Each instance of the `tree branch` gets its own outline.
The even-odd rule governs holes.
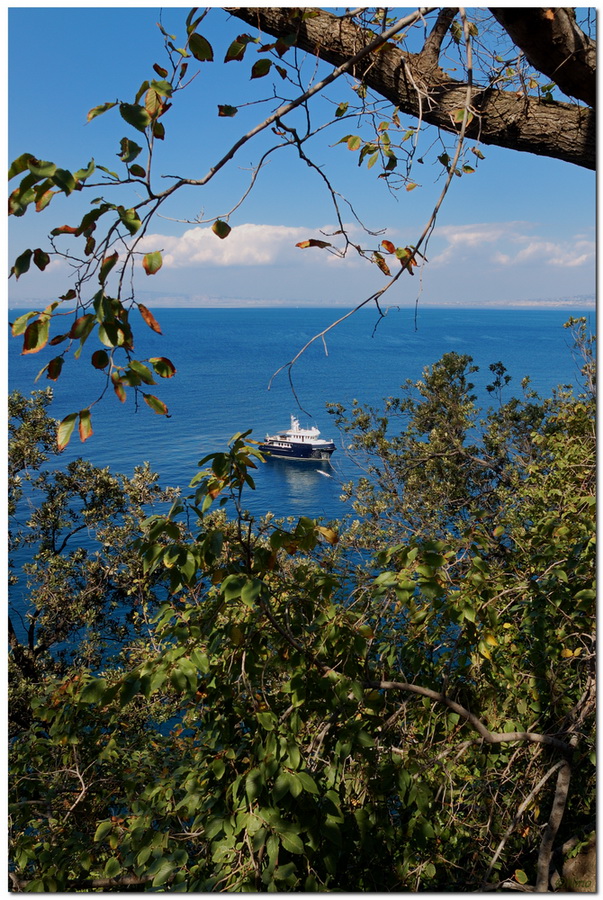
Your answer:
[[[443,693],[411,683],[391,681],[367,681],[364,686],[377,690],[398,690],[426,697],[444,705],[464,718],[478,733],[487,743],[494,744],[516,742],[537,743],[553,747],[567,756],[573,752],[572,746],[557,738],[550,735],[531,732],[492,732],[481,722],[479,718],[464,707]]]
[[[302,21],[294,18],[288,8],[242,8],[228,9],[233,15],[271,35],[289,35],[296,31],[296,46],[336,66],[356,59],[349,72],[410,116],[419,118],[421,111],[417,93],[406,72],[412,73],[413,80],[427,93],[430,102],[422,112],[423,120],[448,132],[457,133],[451,114],[465,103],[466,83],[451,78],[433,64],[433,52],[437,45],[436,35],[426,57],[404,51],[392,43],[388,43],[378,51],[358,57],[359,48],[366,47],[375,40],[375,34],[348,19],[344,20],[323,10],[313,10],[317,14]],[[468,135],[485,143],[559,159],[592,169],[596,166],[596,134],[594,110],[574,104],[543,101],[537,98],[519,96],[516,92],[476,86],[472,88],[471,106],[478,113],[468,129]]]
[[[535,8],[521,6],[521,8],[488,8],[491,13],[507,32],[514,42],[523,52],[531,65],[555,82],[566,95],[577,98],[594,108],[596,103],[596,44],[577,26],[574,9],[568,8]]]

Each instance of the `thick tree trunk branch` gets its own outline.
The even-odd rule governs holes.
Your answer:
[[[576,22],[574,10],[570,8],[522,8],[490,8],[490,11],[507,32],[517,46],[521,49],[532,66],[555,82],[564,93],[594,107],[596,100],[596,44],[581,31]]]
[[[515,92],[475,86],[471,90],[471,104],[476,116],[467,130],[467,136],[484,143],[563,160],[588,168],[596,168],[594,109],[567,103],[547,102],[519,95]],[[389,43],[354,66],[351,74],[407,114],[451,133],[458,133],[458,126],[453,123],[453,111],[464,107],[468,85],[447,76],[430,54],[411,54]],[[231,14],[273,36],[296,34],[296,46],[338,67],[375,38],[375,34],[349,20],[318,9],[317,15],[303,20],[293,18],[289,8],[241,8],[228,8]]]

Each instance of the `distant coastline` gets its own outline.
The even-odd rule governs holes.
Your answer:
[[[324,304],[309,300],[263,300],[259,298],[246,299],[226,297],[194,297],[181,295],[173,297],[152,295],[148,292],[140,292],[138,296],[149,307],[157,309],[176,309],[180,308],[195,309],[249,309],[253,308],[270,309],[348,309],[353,308],[353,303],[336,303]],[[549,310],[596,309],[596,299],[594,295],[576,295],[569,297],[521,299],[487,301],[476,303],[469,303],[459,300],[429,302],[426,298],[419,299],[418,309],[510,309]],[[9,300],[9,309],[29,309],[50,303],[48,298],[21,298],[17,301]],[[415,309],[415,301],[400,303],[384,303],[383,307]],[[366,304],[371,309],[373,304]]]

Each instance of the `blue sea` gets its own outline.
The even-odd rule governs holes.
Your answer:
[[[451,350],[470,355],[481,370],[474,377],[476,392],[486,405],[491,401],[484,387],[493,380],[488,365],[502,360],[512,378],[507,394],[521,394],[521,379],[529,375],[533,388],[547,394],[560,383],[577,385],[579,368],[571,355],[569,333],[562,326],[569,316],[588,315],[594,327],[594,311],[567,310],[439,309],[420,307],[416,319],[414,309],[391,309],[381,321],[374,310],[362,310],[313,343],[294,366],[290,381],[286,370],[273,377],[312,338],[344,313],[341,309],[152,309],[164,334],[154,334],[133,311],[137,359],[165,355],[176,365],[177,376],[144,389],[159,396],[169,407],[170,418],[155,414],[142,401],[136,409],[132,391],[122,405],[110,388],[92,408],[93,436],[83,445],[75,432],[60,461],[65,463],[81,455],[116,472],[131,474],[135,465],[147,460],[165,485],[180,486],[185,493],[203,455],[225,449],[233,433],[250,429],[257,440],[289,424],[292,413],[298,416],[302,425],[317,425],[323,437],[333,439],[338,447],[330,465],[271,460],[256,473],[256,491],[248,493],[245,504],[256,516],[270,510],[278,516],[342,517],[348,511],[340,499],[341,484],[358,471],[324,406],[330,401],[350,405],[354,399],[376,406],[397,392],[406,379],[420,379],[423,369]],[[20,355],[21,339],[9,337],[9,389],[25,392],[52,385],[55,395],[50,414],[59,419],[96,401],[105,389],[104,376],[89,364],[91,353],[99,346],[91,336],[79,361],[68,358],[58,382],[49,382],[44,375],[34,384],[35,375],[64,345],[27,356]],[[23,311],[12,311],[10,321]]]

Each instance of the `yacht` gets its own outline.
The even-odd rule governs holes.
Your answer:
[[[291,423],[289,428],[281,431],[274,435],[267,435],[264,442],[259,445],[260,450],[274,457],[285,458],[296,460],[328,460],[336,448],[333,441],[320,439],[320,431],[315,427],[308,429],[301,428],[299,421],[295,416],[291,416]]]

